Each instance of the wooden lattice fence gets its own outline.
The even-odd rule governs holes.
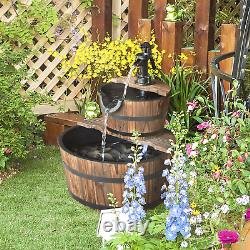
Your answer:
[[[61,67],[61,59],[57,57],[52,56],[52,52],[57,51],[70,58],[74,55],[72,51],[77,42],[75,36],[71,34],[73,29],[78,31],[78,39],[82,39],[85,36],[91,36],[90,32],[92,24],[92,20],[90,11],[85,9],[79,0],[70,1],[66,0],[51,0],[47,2],[54,6],[60,18],[66,25],[64,30],[57,35],[55,42],[51,42],[49,38],[38,36],[34,37],[32,48],[34,52],[27,62],[32,79],[24,84],[24,90],[29,91],[36,91],[40,93],[46,93],[52,96],[53,101],[57,102],[57,107],[54,107],[47,105],[39,107],[39,112],[52,112],[62,105],[66,107],[70,107],[74,106],[73,98],[80,98],[82,89],[84,89],[85,82],[65,78],[65,73]],[[0,1],[0,19],[5,22],[9,22],[13,20],[17,14],[16,5],[9,1]],[[54,34],[59,24],[57,24],[48,31],[49,34]],[[22,1],[29,5],[32,1]]]
[[[128,16],[129,0],[117,0],[112,2],[113,23],[112,28],[112,38],[115,39],[120,37],[123,39],[129,38],[128,37]]]

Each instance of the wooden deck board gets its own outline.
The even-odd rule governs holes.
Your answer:
[[[69,113],[57,113],[59,114],[54,114],[46,116],[45,120],[48,121],[52,121],[59,124],[64,124],[69,126],[73,126],[77,125],[82,126],[88,128],[92,128],[101,131],[103,131],[104,128],[103,123],[103,118],[98,118],[91,120],[87,120],[82,118],[79,114]],[[171,146],[171,140],[174,140],[174,137],[171,132],[170,132],[166,130],[164,132],[158,135],[148,137],[140,138],[139,137],[139,141],[143,144],[146,144],[161,152],[168,153],[168,150]],[[111,132],[107,130],[107,134],[121,138],[129,141],[133,141],[133,138],[125,136],[118,135]]]

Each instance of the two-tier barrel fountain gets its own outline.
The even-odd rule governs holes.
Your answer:
[[[165,84],[156,80],[152,81],[148,71],[148,65],[150,61],[154,69],[154,62],[151,53],[151,49],[148,43],[142,43],[142,53],[138,54],[133,67],[130,71],[128,77],[117,78],[111,83],[101,86],[99,91],[100,103],[103,113],[103,118],[90,121],[85,120],[81,122],[76,126],[64,132],[59,139],[59,144],[69,191],[72,197],[83,204],[93,208],[102,209],[110,207],[107,194],[112,192],[117,199],[119,206],[122,206],[122,196],[124,188],[123,179],[127,169],[128,157],[131,152],[131,147],[133,144],[132,132],[136,131],[141,133],[140,142],[143,146],[143,158],[140,164],[144,167],[144,175],[147,192],[145,199],[148,207],[152,207],[156,205],[160,202],[160,194],[163,181],[162,174],[167,151],[170,146],[170,141],[173,137],[170,132],[164,130],[164,126],[169,98],[169,87]],[[132,77],[133,69],[137,67],[137,72],[136,77]]]

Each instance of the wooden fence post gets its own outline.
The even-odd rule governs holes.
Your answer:
[[[166,50],[163,57],[162,68],[165,73],[169,73],[173,66],[175,66],[174,59],[175,57],[181,53],[182,43],[182,37],[183,23],[181,22],[171,22],[163,21],[162,24],[162,50]]]
[[[145,41],[149,42],[151,38],[152,21],[151,19],[139,19],[139,23],[138,32],[139,38],[143,40],[141,41]]]
[[[216,4],[216,0],[197,0],[196,5],[195,29],[195,51],[196,55],[195,60],[195,64],[197,65],[198,69],[206,75],[208,70],[208,51],[213,49],[214,47],[215,26]]]
[[[221,54],[223,54],[235,51],[236,44],[237,38],[237,26],[234,24],[223,24],[221,27]],[[233,58],[228,58],[230,59],[223,60],[220,64],[220,69],[224,72],[230,74],[232,74],[233,60]],[[231,86],[230,87],[230,82],[224,81],[223,82],[226,93],[230,90]]]
[[[189,67],[194,66],[195,57],[194,48],[192,47],[186,47],[181,49],[181,53],[185,54],[187,56],[187,60],[182,59],[182,65]]]
[[[129,0],[129,5],[128,24],[128,37],[130,38],[134,38],[138,35],[139,19],[147,18],[148,14],[148,0]]]
[[[98,41],[102,42],[107,34],[112,35],[112,0],[95,0],[93,1],[92,18],[92,40],[94,41]]]
[[[164,20],[166,16],[166,6],[168,3],[173,4],[175,3],[175,0],[154,0],[154,7],[155,11],[154,16],[154,22],[153,26],[155,33],[156,37],[156,41],[159,46],[160,50],[161,49],[162,41],[162,23]]]

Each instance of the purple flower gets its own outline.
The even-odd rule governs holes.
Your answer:
[[[202,122],[201,124],[197,125],[197,129],[200,130],[206,129],[211,127],[211,126],[210,122],[206,121],[207,122]]]
[[[246,221],[250,221],[250,209],[249,207],[246,211],[245,215],[245,219]]]
[[[179,232],[184,238],[188,238],[191,234],[191,230],[188,210],[189,206],[188,195],[187,191],[188,187],[186,180],[186,175],[181,167],[185,164],[185,158],[178,156],[180,157],[176,158],[171,169],[172,170],[164,170],[163,176],[165,177],[169,185],[167,189],[165,184],[162,188],[162,191],[166,191],[161,196],[164,200],[164,204],[166,208],[169,212],[166,218],[166,228],[165,232],[167,240],[172,241],[176,240]]]
[[[143,219],[146,215],[145,211],[144,210],[142,206],[146,204],[145,200],[144,195],[146,191],[145,183],[143,174],[144,170],[142,167],[137,167],[137,165],[132,165],[132,167],[129,167],[124,177],[125,189],[123,193],[123,205],[122,209],[123,213],[129,214],[128,215],[129,221],[136,222],[137,222]]]
[[[225,244],[230,244],[238,242],[239,238],[239,234],[235,231],[225,230],[223,230],[218,233],[218,238],[220,242],[224,245]]]

